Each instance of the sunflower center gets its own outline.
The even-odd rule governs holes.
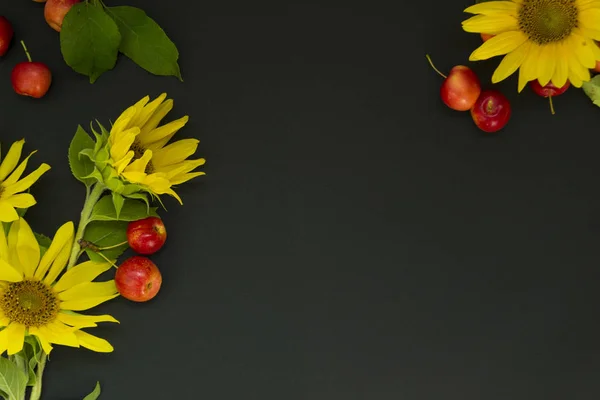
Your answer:
[[[134,156],[132,161],[135,160],[140,159],[143,155],[146,149],[136,140],[131,146],[130,149],[134,152]],[[146,167],[144,172],[147,174],[152,174],[154,171],[154,167],[152,163],[152,160],[149,160]]]
[[[573,29],[577,27],[578,19],[578,10],[575,0],[524,0],[518,14],[518,20],[520,29],[529,36],[529,39],[540,45],[559,41],[569,36]]]
[[[20,323],[28,327],[33,326],[37,327],[45,325],[55,320],[60,309],[59,304],[59,300],[51,288],[42,282],[35,280],[26,280],[19,282],[15,282],[9,283],[7,288],[0,297],[0,308],[4,314],[10,321]]]

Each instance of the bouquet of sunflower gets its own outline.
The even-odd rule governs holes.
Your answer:
[[[88,332],[102,322],[118,322],[113,316],[88,314],[89,310],[120,295],[131,300],[141,301],[128,295],[121,289],[129,283],[112,280],[96,281],[96,279],[113,268],[120,256],[128,247],[126,231],[131,223],[152,217],[157,218],[157,207],[151,207],[155,200],[161,204],[161,195],[171,195],[182,205],[181,199],[175,191],[176,186],[205,173],[194,171],[206,161],[202,158],[193,160],[187,159],[196,152],[199,141],[195,139],[171,140],[178,130],[185,126],[188,120],[187,116],[162,125],[162,121],[173,107],[173,102],[163,94],[151,102],[148,95],[124,111],[108,129],[98,122],[90,127],[91,135],[79,126],[69,148],[69,161],[72,173],[86,187],[85,198],[78,223],[66,222],[50,238],[36,232],[25,218],[26,210],[36,204],[36,199],[29,191],[33,184],[51,169],[44,163],[24,177],[29,161],[35,151],[22,158],[25,141],[21,140],[12,144],[0,163],[0,272],[0,397],[9,400],[40,399],[42,391],[42,376],[54,345],[81,347],[98,352],[112,352],[113,348],[109,342]],[[100,394],[99,383],[86,400],[96,399]],[[156,295],[159,285],[153,289],[152,296]]]

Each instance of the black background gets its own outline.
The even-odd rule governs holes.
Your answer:
[[[426,64],[425,52],[445,71],[466,61],[481,39],[460,30],[467,2],[347,2],[310,4],[291,1],[107,1],[108,5],[138,5],[159,22],[178,46],[184,81],[149,75],[125,58],[93,85],[63,64],[57,34],[45,24],[41,5],[25,0],[3,1],[0,10],[15,25],[16,37],[12,51],[0,63],[0,134],[4,146],[25,136],[26,150],[39,149],[34,161],[50,163],[53,168],[33,189],[39,203],[27,215],[34,229],[51,235],[60,224],[77,218],[83,200],[84,188],[70,175],[65,152],[77,126],[96,118],[106,123],[141,97],[166,92],[176,101],[170,120],[189,113],[191,120],[177,136],[200,138],[199,156],[207,157],[206,176],[179,187],[184,207],[168,199],[163,217],[170,235],[166,246],[153,258],[163,273],[164,285],[157,299],[140,305],[119,298],[94,310],[113,314],[122,325],[106,324],[90,332],[108,339],[117,349],[108,355],[57,346],[45,374],[43,400],[81,400],[100,379],[104,399],[416,400],[595,399],[600,391],[599,257],[600,213],[597,154],[600,143],[600,111],[576,88],[555,99],[556,116],[550,114],[547,101],[526,90],[517,96],[515,76],[497,86],[512,100],[513,118],[499,135],[482,135],[467,114],[445,109],[439,98],[440,77]],[[47,63],[55,73],[52,89],[42,101],[13,94],[9,77],[12,66],[26,58],[17,43],[24,38],[34,58]],[[487,87],[497,59],[471,65]]]

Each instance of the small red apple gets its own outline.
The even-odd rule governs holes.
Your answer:
[[[493,133],[498,131],[504,127],[509,121],[511,114],[511,107],[507,98],[500,92],[496,90],[487,90],[482,92],[471,110],[471,116],[476,125],[483,131],[487,133]]]
[[[0,57],[6,54],[10,46],[12,39],[14,35],[14,31],[11,24],[4,16],[0,16]]]
[[[166,229],[162,220],[157,217],[151,216],[140,220],[129,222],[126,233],[129,245],[136,253],[147,255],[157,252],[165,243],[167,236]]]
[[[549,99],[551,113],[555,114],[552,98],[560,95],[564,93],[571,86],[570,81],[567,80],[565,84],[561,88],[557,87],[551,82],[542,87],[540,83],[537,79],[534,80],[529,82],[529,85],[534,92],[540,96],[544,97]]]
[[[38,62],[33,62],[29,53],[23,41],[21,42],[29,61],[18,63],[13,69],[11,75],[11,81],[14,91],[20,95],[36,98],[40,98],[44,96],[49,89],[52,82],[52,74],[49,68],[44,63]]]
[[[51,28],[60,33],[64,17],[73,5],[81,2],[81,0],[47,0],[44,9],[44,18]]]
[[[483,41],[484,42],[485,42],[495,36],[495,35],[483,33],[480,34],[480,35]]]
[[[447,76],[440,72],[433,64],[429,56],[427,56],[431,66],[439,75],[445,78],[440,90],[441,100],[450,108],[459,111],[466,111],[470,109],[476,101],[481,92],[481,86],[480,81],[476,74],[469,68],[462,65],[454,66]]]
[[[133,256],[124,261],[118,268],[115,274],[115,285],[121,296],[129,300],[136,302],[145,302],[150,300],[158,294],[162,284],[162,277],[158,268],[151,260],[146,257],[140,256]]]

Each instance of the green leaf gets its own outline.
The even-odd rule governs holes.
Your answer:
[[[28,380],[28,376],[20,369],[19,369],[15,363],[10,361],[5,357],[0,357],[0,390],[4,391],[8,396],[8,400],[21,400],[24,398]]]
[[[25,338],[23,349],[13,357],[27,370],[28,376],[28,381],[27,386],[33,386],[36,381],[36,365],[40,362],[42,354],[42,349],[38,340],[35,336],[27,335]]]
[[[175,45],[169,38],[161,27],[142,10],[138,8],[127,6],[107,7],[107,12],[114,20],[118,26],[122,39],[120,44],[119,51],[128,57],[145,70],[155,75],[166,76],[174,76],[183,81],[178,63],[179,53]]]
[[[106,195],[97,202],[92,211],[90,218],[91,221],[134,221],[145,218],[149,216],[158,216],[155,207],[149,208],[146,204],[141,201],[120,197],[123,201],[119,215],[117,213],[114,202],[114,193],[113,196]]]
[[[36,238],[40,247],[40,256],[41,258],[50,246],[52,241],[53,240],[45,235],[34,232],[34,235]]]
[[[90,174],[83,177],[83,179],[89,179],[95,181],[101,182],[103,181],[103,177],[96,167],[94,167],[94,168]]]
[[[66,63],[75,71],[89,77],[90,83],[94,83],[103,73],[114,68],[116,64],[121,37],[118,26],[104,10],[100,2],[86,2],[74,4],[64,17],[60,34],[60,44],[63,57]]]
[[[120,214],[124,204],[125,200],[119,193],[113,192],[112,193],[112,200],[115,212],[116,220],[119,220]]]
[[[94,400],[98,399],[101,393],[101,388],[99,382],[97,382],[94,390],[83,399],[84,400]]]
[[[582,83],[582,89],[585,93],[595,105],[600,107],[600,75],[596,75],[590,80]]]
[[[70,168],[74,177],[89,187],[96,181],[92,178],[87,177],[94,172],[95,166],[93,162],[88,158],[81,156],[81,152],[88,149],[93,149],[95,144],[93,140],[81,126],[78,126],[77,130],[70,144],[68,154]]]
[[[150,202],[148,198],[147,194],[143,193],[135,192],[137,193],[125,194],[124,195],[124,196],[130,199],[143,201],[146,206],[146,211],[148,216],[152,215],[157,216],[156,210],[157,208],[155,207],[151,209],[150,206]]]
[[[120,246],[102,251],[102,254],[110,260],[115,260],[128,248],[126,230],[128,225],[128,221],[92,221],[87,226],[85,230],[84,239],[100,247]],[[106,261],[101,256],[89,249],[85,250],[91,261]]]

